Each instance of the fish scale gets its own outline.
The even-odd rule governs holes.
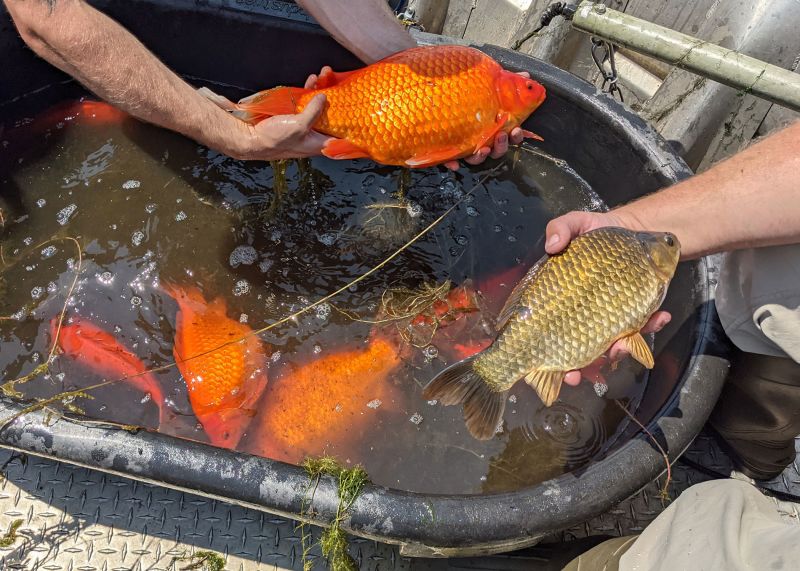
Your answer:
[[[548,407],[556,399],[565,373],[588,366],[599,357],[617,340],[624,339],[633,356],[648,367],[652,366],[652,354],[639,332],[662,301],[680,255],[680,244],[671,233],[635,232],[621,228],[602,228],[579,236],[560,254],[540,260],[519,282],[509,297],[499,319],[500,333],[491,346],[474,357],[456,364],[441,372],[424,390],[425,398],[441,400],[444,405],[464,403],[467,425],[474,436],[484,439],[491,437],[502,416],[505,392],[523,377],[534,388]]]

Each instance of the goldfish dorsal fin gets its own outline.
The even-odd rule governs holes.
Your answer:
[[[329,158],[338,160],[364,158],[369,158],[369,154],[364,150],[345,139],[331,139],[326,142],[322,150],[322,154]]]
[[[524,292],[535,279],[543,267],[548,257],[549,256],[545,255],[533,265],[514,287],[498,315],[496,322],[495,328],[498,332],[504,327],[512,315],[516,312],[522,296]]]
[[[648,369],[652,369],[654,366],[654,357],[647,343],[640,332],[635,333],[623,338],[625,344],[632,357]]]
[[[336,86],[345,80],[356,71],[337,72],[329,71],[320,74],[315,85],[315,89],[323,89]]]
[[[416,154],[405,161],[406,165],[413,168],[421,168],[440,164],[457,158],[463,153],[464,149],[454,146],[452,146],[423,153]]]
[[[550,407],[558,397],[563,379],[565,375],[566,371],[549,371],[533,370],[524,376],[525,382],[535,390],[546,407]]]

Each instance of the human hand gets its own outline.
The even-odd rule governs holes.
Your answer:
[[[548,254],[553,255],[563,250],[573,238],[595,229],[609,226],[628,227],[632,226],[622,213],[613,211],[605,213],[586,212],[574,211],[550,221],[546,229],[546,236],[545,249]],[[671,316],[667,311],[656,311],[641,330],[642,334],[658,332],[670,322]],[[601,357],[586,369],[595,365],[600,361],[607,359],[614,363],[619,361],[629,354],[624,342],[618,340],[609,349],[605,355]],[[569,385],[576,386],[581,382],[582,376],[581,371],[574,370],[566,373],[563,382]]]
[[[467,164],[476,165],[483,163],[489,157],[496,159],[501,157],[508,151],[509,143],[514,144],[520,144],[524,138],[524,130],[520,127],[516,127],[508,134],[502,131],[496,134],[493,143],[492,147],[486,146],[482,147],[475,153],[463,159]],[[458,160],[454,160],[444,163],[447,168],[454,171],[460,167]],[[529,72],[518,72],[523,77],[530,78]]]

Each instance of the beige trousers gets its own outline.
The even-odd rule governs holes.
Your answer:
[[[623,537],[604,542],[569,563],[563,571],[775,571],[800,569],[800,506],[767,497],[748,481],[741,479],[716,480],[695,485],[686,490],[638,536]]]

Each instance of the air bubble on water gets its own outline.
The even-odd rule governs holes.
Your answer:
[[[356,292],[358,290],[358,286],[355,284],[353,284],[348,287],[348,291],[352,292]]]
[[[26,315],[25,309],[21,309],[11,315],[10,316],[11,319],[17,321],[22,321]]]
[[[117,228],[117,224],[112,224],[108,227],[112,230],[116,230]]]
[[[104,285],[109,286],[113,283],[114,279],[114,275],[110,271],[106,271],[95,275],[98,282]]]
[[[145,404],[151,401],[152,400],[152,396],[150,392],[146,392],[140,401],[141,404]]]
[[[33,240],[33,238],[31,237],[27,237],[23,239],[23,243],[27,246],[29,246],[32,244]]]
[[[70,270],[74,270],[76,266],[76,262],[74,258],[68,258],[66,261],[67,268]]]
[[[52,257],[57,251],[57,247],[53,245],[49,245],[41,250],[41,256],[45,259]]]
[[[463,235],[458,235],[455,240],[457,244],[462,245],[462,246],[467,244],[468,243],[468,239],[467,237]]]
[[[250,289],[250,283],[246,280],[242,279],[242,280],[237,281],[233,289],[233,294],[236,296],[241,296],[249,293]]]
[[[273,260],[262,260],[258,265],[260,272],[264,273],[268,272],[268,271],[273,264]]]
[[[35,352],[31,354],[31,360],[33,363],[37,363],[39,362],[41,358],[41,354],[39,352]]]
[[[36,267],[36,265],[29,265],[25,266],[26,271],[33,271]]]
[[[39,286],[35,286],[31,291],[31,297],[35,300],[41,298],[45,291],[43,287]]]
[[[386,188],[381,186],[379,189],[378,189],[381,194],[387,194],[387,192],[388,192]]]
[[[56,217],[58,224],[63,226],[66,225],[77,209],[77,205],[73,203],[63,208],[57,213]]]
[[[187,219],[187,215],[184,211],[180,210],[175,216],[175,221],[179,222]]]
[[[138,230],[132,234],[131,242],[133,246],[137,246],[141,245],[145,237],[144,231]]]
[[[422,415],[417,412],[415,412],[409,419],[409,421],[418,426],[422,423],[423,419]]]
[[[406,207],[407,212],[410,217],[414,218],[419,217],[423,213],[423,209],[421,205],[417,203],[413,202],[409,202]]]
[[[154,213],[157,208],[157,204],[155,203],[148,203],[145,207],[145,211],[149,214],[150,214]]]
[[[184,200],[181,198],[177,198],[176,201],[177,204],[179,204]]]
[[[510,242],[516,242],[517,240],[517,239],[514,235],[510,234],[507,236],[507,240]]]
[[[380,407],[382,403],[383,402],[379,399],[376,399],[369,401],[366,406],[372,409],[376,409]]]
[[[47,288],[46,288],[49,293],[54,293],[56,292],[58,288],[56,283],[51,281],[47,284]]]
[[[322,303],[315,307],[315,311],[317,319],[323,321],[327,320],[330,316],[332,309],[331,305],[327,303]]]
[[[142,298],[138,296],[132,296],[130,300],[132,306],[137,307],[141,305],[142,303]]]
[[[478,210],[473,206],[469,205],[468,207],[467,205],[466,211],[467,215],[471,217],[477,217],[479,214]]]
[[[609,388],[607,384],[601,382],[598,382],[594,383],[594,389],[597,395],[597,396],[602,398],[607,392]]]
[[[248,314],[244,313],[241,313],[239,317],[239,322],[242,323],[247,323],[249,318]]]
[[[122,329],[122,327],[118,325],[115,325],[113,329],[114,332],[118,334],[121,333]]]
[[[487,476],[485,475],[481,476],[480,476],[479,480],[482,482],[486,482],[487,480]]]
[[[229,263],[232,268],[236,268],[240,265],[252,265],[257,260],[258,256],[255,247],[248,245],[238,245],[231,253],[229,257]]]
[[[45,206],[46,204],[46,200],[43,198],[41,198],[36,201],[36,205],[41,208]]]
[[[514,403],[518,402],[517,401],[517,399],[516,395],[512,394],[508,397],[509,402]]]
[[[433,400],[429,400],[428,399],[427,404],[431,406],[435,406],[438,402],[438,400],[434,399]]]
[[[55,375],[56,378],[59,382],[63,382],[65,378],[65,373],[61,372]]]
[[[436,358],[439,353],[438,348],[434,345],[428,345],[423,349],[423,353],[426,359],[430,360]]]
[[[317,240],[321,243],[326,246],[331,246],[335,243],[336,239],[336,235],[332,233],[325,233],[317,236]]]
[[[497,233],[502,232],[503,229],[501,225],[494,225],[493,230]]]
[[[126,190],[138,189],[141,185],[141,182],[137,180],[130,179],[123,183],[122,188]]]
[[[281,356],[282,356],[280,351],[275,351],[271,356],[270,358],[273,363],[277,363],[281,358]]]

